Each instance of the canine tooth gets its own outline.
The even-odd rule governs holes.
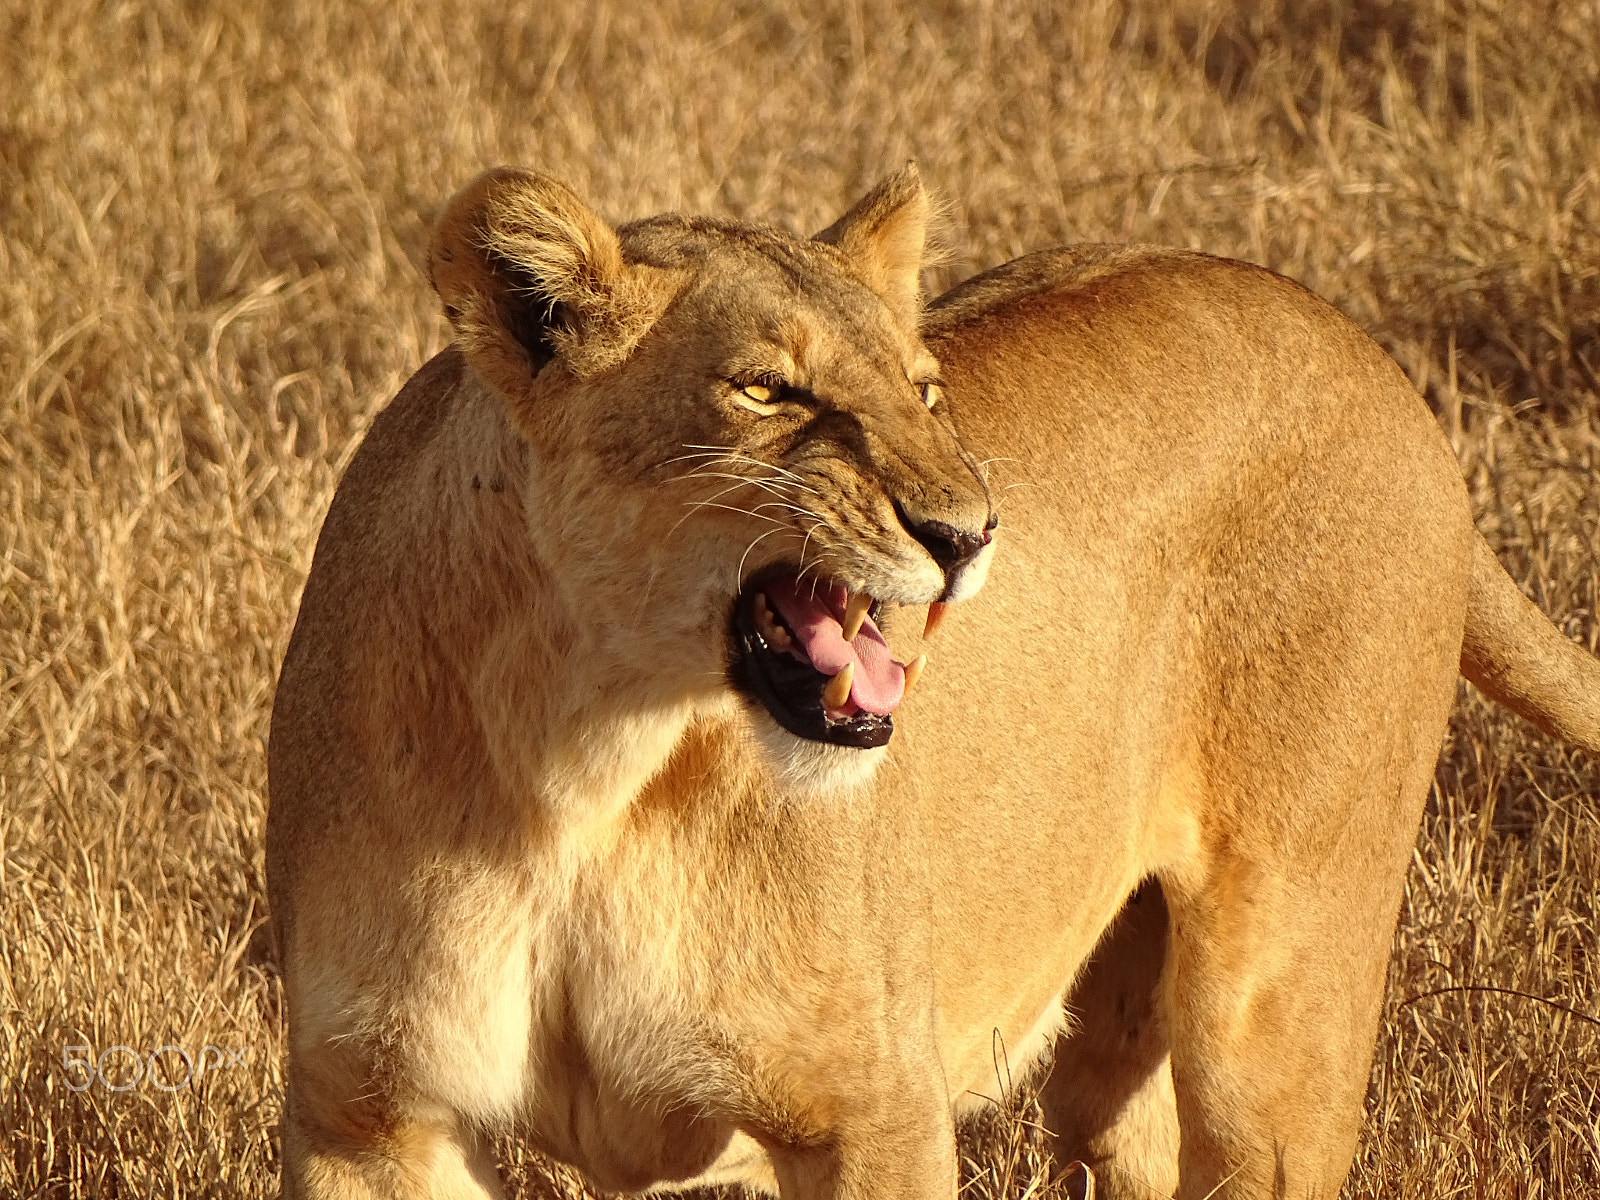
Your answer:
[[[902,698],[910,692],[920,678],[927,661],[927,655],[920,654],[904,667],[904,680]]]
[[[873,598],[869,593],[862,592],[854,595],[848,604],[842,629],[842,635],[845,641],[851,641],[858,635],[865,618],[873,602]]]
[[[854,663],[850,662],[845,665],[838,674],[832,677],[823,690],[822,698],[826,707],[840,710],[849,699],[853,677]]]
[[[947,606],[945,602],[934,601],[928,607],[927,617],[923,635],[924,639],[930,638],[942,622]]]

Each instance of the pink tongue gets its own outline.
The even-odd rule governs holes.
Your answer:
[[[880,715],[890,714],[900,704],[904,689],[904,668],[892,658],[884,639],[870,617],[865,620],[857,636],[851,642],[844,641],[842,625],[848,595],[842,585],[801,583],[791,576],[769,582],[764,589],[770,603],[801,644],[815,669],[831,677],[850,663],[855,663],[850,698],[861,710]]]

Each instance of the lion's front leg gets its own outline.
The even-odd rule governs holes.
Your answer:
[[[291,1021],[283,1130],[283,1195],[308,1200],[498,1198],[500,1189],[485,1133],[506,1127],[520,1100],[528,1055],[529,994],[525,919],[513,888],[499,887],[484,872],[468,886],[434,887],[425,906],[373,898],[407,895],[407,886],[375,886],[363,903],[305,911],[293,926],[285,952],[285,981]],[[362,931],[380,928],[384,920],[399,933],[390,939],[365,941]],[[473,936],[450,938],[447,929],[470,929]]]
[[[783,1200],[850,1200],[901,1197],[928,1200],[954,1198],[957,1188],[956,1145],[951,1109],[942,1071],[933,1063],[935,1070],[925,1073],[920,1086],[884,1095],[875,1111],[859,1113],[839,1124],[820,1145],[767,1145]]]
[[[442,1114],[396,1113],[390,1119],[375,1123],[350,1119],[361,1104],[336,1104],[316,1087],[298,1086],[291,1077],[282,1125],[283,1174],[281,1195],[288,1200],[497,1200],[503,1193],[485,1141]]]

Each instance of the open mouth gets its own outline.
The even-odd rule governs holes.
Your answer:
[[[843,746],[870,748],[885,745],[894,733],[891,715],[922,668],[920,659],[908,666],[894,660],[874,619],[882,607],[867,593],[851,594],[842,584],[829,580],[801,580],[793,572],[779,572],[749,585],[740,594],[734,607],[734,682],[763,704],[779,724],[798,737]]]

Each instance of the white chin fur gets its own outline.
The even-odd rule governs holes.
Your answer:
[[[945,599],[952,602],[965,600],[977,593],[984,583],[993,557],[994,542],[992,539],[971,562],[963,566],[952,581]]]
[[[798,798],[830,798],[848,795],[869,782],[886,755],[888,746],[865,749],[825,744],[798,737],[780,726],[766,712],[760,712],[752,722],[765,756],[773,771],[782,794]]]

